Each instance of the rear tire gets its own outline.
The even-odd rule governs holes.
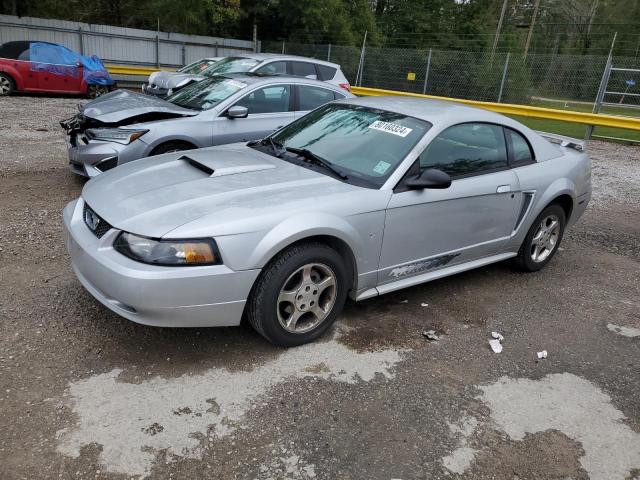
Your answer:
[[[7,96],[12,95],[15,90],[15,83],[12,78],[8,75],[4,73],[0,73],[0,96]]]
[[[150,156],[161,155],[161,154],[170,153],[186,150],[194,149],[195,147],[184,142],[167,142],[156,147],[153,151]]]
[[[87,90],[87,94],[88,98],[93,99],[97,98],[109,92],[109,88],[108,86],[98,85],[89,85]]]
[[[541,269],[549,263],[558,250],[563,236],[566,224],[566,218],[564,209],[559,204],[551,204],[544,209],[538,216],[532,224],[520,248],[516,261],[517,266],[522,270],[529,272],[537,271]]]
[[[282,252],[265,267],[254,286],[247,302],[246,315],[254,329],[274,345],[285,347],[296,346],[311,342],[321,336],[329,329],[343,309],[348,289],[348,273],[343,259],[338,252],[323,243],[312,242],[296,245]]]

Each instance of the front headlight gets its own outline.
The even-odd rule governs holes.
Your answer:
[[[145,129],[140,130],[136,129],[106,128],[97,128],[95,129],[90,129],[86,130],[86,134],[89,139],[95,140],[110,141],[122,144],[128,144],[139,138],[149,131]]]
[[[128,233],[123,231],[114,242],[114,249],[120,253],[134,260],[144,263],[165,266],[192,266],[221,264],[221,258],[216,245],[213,239],[175,240],[157,240]]]

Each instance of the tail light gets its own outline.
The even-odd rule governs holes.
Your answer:
[[[347,90],[347,91],[351,92],[351,87],[349,83],[340,83],[339,86],[340,87],[343,89]]]

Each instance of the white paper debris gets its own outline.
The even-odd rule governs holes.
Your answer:
[[[493,339],[488,341],[494,353],[501,353],[503,349],[502,345],[498,339]]]
[[[421,306],[423,307],[427,307],[430,305],[427,303],[421,303]]]
[[[403,304],[407,304],[409,301],[406,299],[403,300],[398,303]]]
[[[542,350],[544,351],[537,352],[537,355],[538,359],[546,359],[548,355],[548,352],[546,350]]]
[[[495,332],[491,332],[492,339],[493,338],[499,340],[501,343],[504,339],[504,336],[499,333],[494,331]]]
[[[436,330],[429,330],[423,332],[423,336],[432,341],[437,341],[439,338],[435,331]]]

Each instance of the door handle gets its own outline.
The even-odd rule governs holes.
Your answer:
[[[510,185],[501,185],[497,187],[496,192],[497,193],[507,193],[511,191],[511,189]]]

